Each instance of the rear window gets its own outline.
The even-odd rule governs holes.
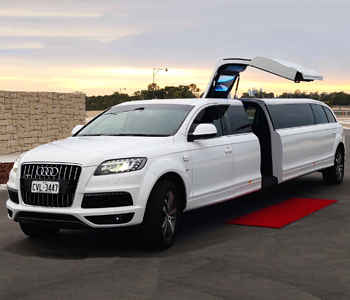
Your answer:
[[[268,109],[274,125],[275,129],[279,129],[296,127],[312,125],[316,124],[315,118],[312,110],[310,104],[284,104],[280,105],[267,105]]]
[[[329,124],[330,123],[335,123],[337,122],[332,112],[327,107],[323,107],[324,110],[327,116]]]
[[[317,124],[321,124],[328,123],[328,120],[325,112],[321,105],[315,104],[311,104],[312,109],[314,113],[316,121]]]

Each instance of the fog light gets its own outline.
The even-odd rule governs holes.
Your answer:
[[[134,215],[134,213],[127,213],[123,214],[108,215],[92,216],[85,216],[85,220],[86,219],[91,222],[98,225],[117,224],[122,224],[127,223],[131,221]]]

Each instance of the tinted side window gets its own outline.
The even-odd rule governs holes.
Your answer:
[[[199,113],[196,117],[190,128],[190,132],[193,132],[198,125],[203,123],[210,124],[214,124],[217,129],[217,137],[222,136],[222,132],[223,132],[219,114],[218,107],[216,106],[212,106],[205,108],[201,111]]]
[[[220,109],[222,112],[223,117],[222,118],[223,125],[226,130],[226,134],[229,135],[235,134],[246,133],[251,132],[251,129],[247,115],[244,108],[240,106],[220,106]]]
[[[310,104],[283,104],[281,105],[269,105],[267,106],[271,116],[275,129],[278,129],[295,127],[311,125],[315,124],[315,119]]]
[[[335,123],[337,122],[331,111],[326,107],[323,107],[324,110],[327,116],[329,124],[330,123]]]
[[[321,105],[313,104],[311,104],[311,106],[313,110],[315,116],[316,122],[317,124],[321,124],[328,123],[328,120],[324,110],[323,109]]]
[[[246,113],[250,124],[253,124],[256,113],[256,107],[247,107],[246,109]]]

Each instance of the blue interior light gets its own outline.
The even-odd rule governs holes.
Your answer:
[[[227,86],[223,85],[216,85],[215,87],[215,91],[221,92],[225,92],[228,91],[229,88]]]
[[[246,68],[248,66],[244,65],[227,65],[225,69],[223,70],[226,72],[243,72]]]
[[[223,83],[228,82],[234,80],[234,79],[236,76],[221,75],[218,80],[217,82],[219,83]]]

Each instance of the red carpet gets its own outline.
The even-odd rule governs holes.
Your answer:
[[[287,225],[313,213],[338,201],[335,200],[309,199],[305,198],[293,198],[248,214],[234,219],[225,223],[230,224],[264,227],[273,228],[281,228]]]

